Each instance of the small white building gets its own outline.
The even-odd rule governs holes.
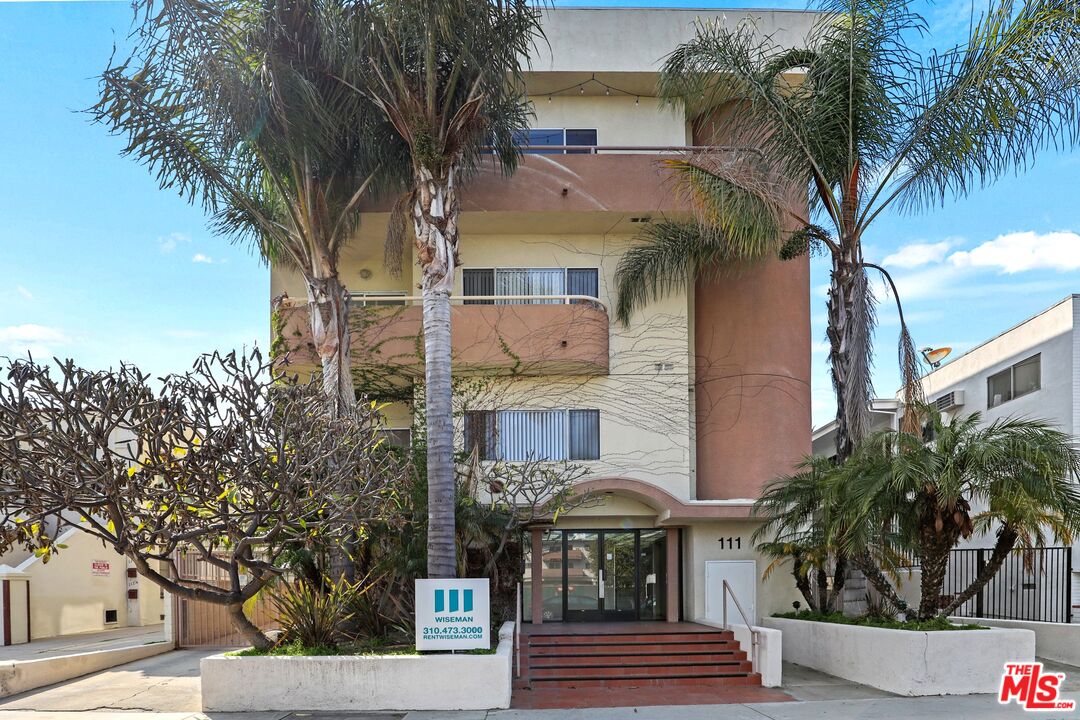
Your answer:
[[[1080,295],[1074,294],[927,373],[922,379],[925,398],[947,416],[979,412],[986,423],[1011,416],[1047,420],[1072,435],[1080,446]],[[872,430],[897,428],[903,406],[899,390],[896,399],[875,399],[872,410]],[[1072,546],[1071,598],[1074,622],[1080,622],[1080,543],[1079,539]],[[835,422],[816,428],[813,434],[813,453],[818,456],[829,456],[835,453]],[[962,541],[961,548],[991,548],[995,538],[988,534]],[[1019,588],[1006,588],[1005,592],[1021,592],[1026,584],[1021,583]]]

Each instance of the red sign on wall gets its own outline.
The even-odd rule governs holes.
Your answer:
[[[109,576],[111,570],[110,561],[94,560],[91,563],[91,574],[95,576]]]

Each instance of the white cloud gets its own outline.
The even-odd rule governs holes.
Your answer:
[[[16,288],[17,292],[24,298],[28,300],[33,300],[34,298],[33,294],[25,287],[22,285],[17,285]]]
[[[68,344],[69,340],[62,330],[52,327],[35,324],[24,324],[0,327],[0,354],[7,354],[21,356],[28,353],[37,358],[47,358],[53,355],[52,346]]]
[[[893,253],[885,257],[882,262],[887,270],[895,267],[909,269],[942,262],[948,250],[959,243],[953,239],[948,239],[935,243],[914,243],[903,246]]]
[[[172,253],[180,243],[191,243],[190,237],[182,233],[173,233],[168,236],[158,238],[158,244],[160,252],[164,254]]]
[[[958,251],[949,256],[948,261],[957,268],[980,268],[995,269],[1002,273],[1011,274],[1032,270],[1042,269],[1069,271],[1080,269],[1080,234],[1069,231],[1052,232],[1043,234],[1027,231],[1006,234],[981,244],[969,251]]]
[[[213,258],[202,253],[196,253],[192,258],[192,262],[196,263],[207,264],[213,264],[214,262]]]

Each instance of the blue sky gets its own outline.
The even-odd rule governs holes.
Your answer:
[[[268,272],[256,256],[208,232],[204,216],[173,193],[159,191],[146,169],[118,155],[123,144],[77,112],[96,100],[95,75],[103,69],[115,43],[122,44],[132,17],[127,2],[0,2],[0,221],[0,355],[69,356],[90,367],[114,366],[124,359],[157,375],[186,368],[200,351],[268,342]],[[1080,205],[1076,200],[1080,153],[1046,152],[1023,177],[1012,177],[936,211],[913,217],[883,216],[866,238],[869,256],[893,269],[917,344],[966,349],[1080,289]],[[824,288],[828,281],[828,265],[820,258],[813,265],[814,423],[826,421],[834,412],[824,353]],[[882,298],[875,379],[879,395],[892,395],[898,383],[895,365],[896,315],[890,298]],[[946,0],[922,9],[930,24],[932,43],[939,47],[962,39],[972,3]],[[632,3],[595,1],[559,4],[739,7],[748,3],[639,1]],[[803,7],[783,0],[757,4],[773,7]]]

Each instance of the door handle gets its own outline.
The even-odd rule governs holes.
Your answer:
[[[604,569],[599,569],[598,599],[604,599],[605,595],[605,586]]]

